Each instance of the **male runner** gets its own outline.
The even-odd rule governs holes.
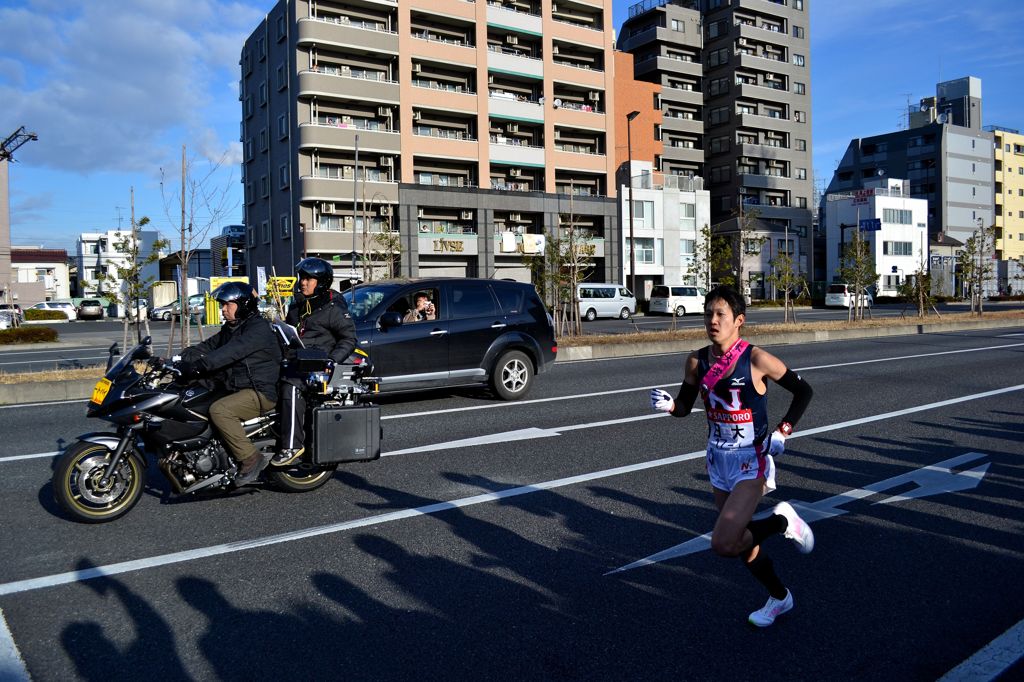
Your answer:
[[[787,502],[780,502],[766,519],[751,520],[763,495],[775,489],[775,468],[772,455],[783,454],[785,440],[805,410],[813,393],[810,386],[775,356],[740,339],[740,332],[745,320],[745,301],[732,287],[720,286],[708,293],[705,299],[705,326],[710,345],[690,354],[686,360],[684,380],[677,398],[658,388],[651,391],[652,408],[681,418],[689,414],[699,392],[703,398],[708,422],[707,467],[719,515],[712,533],[712,551],[723,557],[741,557],[753,576],[767,588],[770,596],[765,606],[749,615],[749,622],[761,628],[771,625],[777,617],[793,608],[792,594],[782,583],[760,545],[769,536],[779,533],[794,541],[803,554],[813,550],[814,533]],[[774,431],[769,433],[766,391],[769,377],[794,395],[790,408]]]

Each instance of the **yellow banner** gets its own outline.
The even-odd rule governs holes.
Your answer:
[[[272,295],[276,294],[283,297],[292,296],[297,279],[295,276],[278,276],[269,278],[267,282],[267,291],[268,295]]]
[[[215,291],[221,285],[228,282],[235,282],[248,283],[249,281],[248,277],[244,276],[220,276],[216,277],[211,277],[210,282],[211,292]]]

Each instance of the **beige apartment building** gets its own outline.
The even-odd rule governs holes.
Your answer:
[[[381,273],[389,236],[400,245],[400,274],[530,278],[522,255],[540,247],[535,235],[552,235],[572,222],[586,234],[597,265],[596,281],[621,271],[622,257],[616,230],[614,107],[611,0],[345,0],[280,0],[245,42],[241,56],[244,217],[249,262],[286,275],[304,254],[332,259],[342,275],[354,261],[361,272],[365,253]]]
[[[1024,269],[1021,262],[1024,258],[1024,136],[1016,129],[993,126],[985,129],[993,132],[994,165],[995,241],[995,259],[1001,262],[997,275],[998,287],[1018,293],[1024,290]]]

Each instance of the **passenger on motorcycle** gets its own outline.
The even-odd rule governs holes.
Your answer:
[[[217,288],[213,296],[220,304],[224,325],[218,333],[202,343],[186,348],[178,366],[184,377],[209,375],[232,393],[214,402],[209,409],[210,420],[219,432],[229,453],[240,465],[235,485],[242,486],[253,481],[268,463],[273,453],[261,454],[245,434],[241,423],[273,409],[277,398],[277,383],[281,365],[282,353],[277,337],[269,322],[258,314],[258,299],[250,284],[229,281]]]
[[[334,279],[332,267],[327,261],[313,257],[300,260],[295,269],[298,280],[296,301],[290,305],[284,321],[295,327],[305,347],[323,350],[334,363],[344,362],[356,347],[355,327],[342,296],[330,289]],[[306,402],[303,392],[305,386],[304,377],[288,370],[287,366],[281,381],[280,413],[281,417],[281,449],[272,461],[279,466],[290,464],[304,453],[304,424],[306,412]],[[289,359],[294,361],[294,350],[288,350]]]

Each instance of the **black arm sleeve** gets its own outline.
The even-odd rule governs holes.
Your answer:
[[[675,417],[686,417],[692,410],[693,405],[698,394],[698,386],[683,382],[680,389],[679,393],[675,399],[675,405],[674,410],[670,413]]]
[[[793,394],[793,399],[789,408],[782,421],[788,422],[795,427],[809,404],[813,394],[813,390],[808,383],[792,370],[787,370],[784,376],[776,382],[781,386]]]

